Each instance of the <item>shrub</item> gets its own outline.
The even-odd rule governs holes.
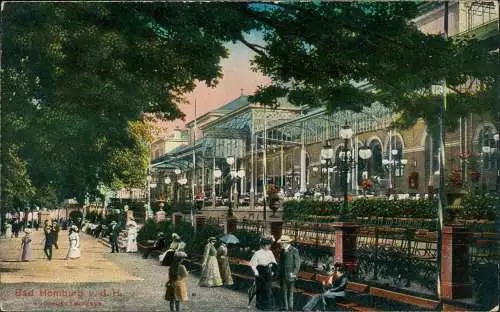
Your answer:
[[[72,223],[77,223],[78,218],[81,218],[79,219],[83,220],[83,213],[80,211],[73,211],[69,214],[69,218],[74,222]]]
[[[349,203],[348,210],[353,216],[360,217],[397,217],[420,218],[435,218],[437,203],[432,200],[421,199],[417,200],[406,199],[402,200],[374,199],[369,199],[361,198]],[[284,218],[288,220],[301,219],[304,215],[325,216],[338,216],[342,208],[343,202],[326,202],[310,200],[302,200],[300,201],[292,200],[283,203],[284,214]]]
[[[463,218],[468,219],[482,219],[495,220],[495,213],[497,197],[499,195],[490,194],[478,195],[470,194],[461,199],[461,205],[463,214]]]

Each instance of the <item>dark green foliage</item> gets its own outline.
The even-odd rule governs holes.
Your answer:
[[[103,222],[103,214],[98,212],[99,211],[90,211],[90,212],[86,214],[85,218],[91,223],[94,224],[98,224],[102,222]]]
[[[188,246],[189,251],[194,255],[201,256],[208,241],[208,237],[217,237],[223,234],[223,230],[219,227],[214,225],[206,225],[204,228],[196,232],[194,236],[194,229],[191,233],[186,233],[191,239],[192,242]]]
[[[80,211],[71,211],[69,215],[69,217],[72,221],[76,223],[78,219],[84,220],[83,219],[83,213]]]
[[[498,194],[496,195],[490,194],[478,195],[472,194],[467,196],[462,199],[460,204],[462,208],[463,216],[466,219],[480,219],[495,220],[495,209],[497,209],[496,204]]]
[[[162,223],[160,223],[156,224],[154,220],[149,219],[138,232],[137,238],[137,242],[141,242],[149,240],[153,240],[156,239],[156,235],[159,231],[157,230],[157,226],[161,226]]]
[[[437,218],[437,201],[424,199],[414,200],[409,199],[399,200],[375,199],[357,199],[349,203],[350,214],[355,217],[374,217],[397,218],[428,218],[432,219]],[[296,200],[283,202],[284,216],[285,220],[303,220],[308,217],[312,220],[310,216],[331,217],[338,215],[342,209],[343,202],[326,202],[306,200],[297,201]],[[461,208],[459,214],[459,218],[474,220],[482,219],[495,220],[495,196],[491,194],[481,195],[470,194],[464,197],[461,202]],[[332,222],[327,218],[322,218],[327,222]],[[321,221],[321,218],[316,218],[316,221]]]
[[[267,31],[264,36],[265,46],[250,46],[258,52],[253,65],[272,79],[273,83],[260,89],[251,101],[275,105],[277,97],[289,96],[291,102],[297,105],[326,106],[330,112],[345,109],[357,111],[377,100],[402,115],[396,125],[407,128],[420,118],[424,118],[427,123],[435,126],[442,97],[431,94],[431,86],[439,84],[444,78],[452,92],[448,97],[447,121],[449,127],[456,127],[458,117],[474,112],[488,111],[493,113],[495,100],[496,55],[478,41],[462,36],[447,40],[440,35],[423,34],[409,21],[419,14],[416,2],[323,2],[319,5],[312,3],[267,3],[271,9],[256,13],[249,7],[241,9],[261,22]],[[464,87],[465,82],[476,80],[481,82],[481,90],[476,92],[472,84]],[[369,83],[372,88],[357,88],[351,84],[352,81]]]

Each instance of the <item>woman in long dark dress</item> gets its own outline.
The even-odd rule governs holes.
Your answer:
[[[272,243],[272,239],[263,239],[261,242],[261,249],[255,252],[250,262],[253,270],[256,276],[256,308],[260,310],[265,310],[269,311],[274,310],[274,296],[272,290],[272,280],[275,273],[274,273],[277,267],[277,263],[273,253],[270,249]]]

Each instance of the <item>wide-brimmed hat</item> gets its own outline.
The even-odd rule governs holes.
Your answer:
[[[179,240],[180,238],[180,237],[177,233],[173,233],[172,235],[172,239],[176,239]]]
[[[157,237],[164,237],[165,235],[165,233],[163,232],[158,232],[157,235]]]
[[[217,240],[217,238],[215,237],[209,237],[208,240],[208,242],[216,242]]]
[[[293,242],[293,240],[290,236],[286,235],[282,235],[280,239],[276,242],[281,243],[289,243]]]
[[[132,215],[131,217],[130,215],[129,220],[135,221],[135,219]]]
[[[31,232],[31,230],[30,229],[26,229],[23,231],[27,234],[30,234]]]
[[[113,220],[113,221],[110,222],[110,224],[117,224],[117,222]]]
[[[177,250],[174,254],[174,257],[181,258],[187,258],[187,256],[186,252],[178,250],[178,252]]]
[[[78,227],[75,225],[73,225],[69,228],[75,231],[78,231]]]

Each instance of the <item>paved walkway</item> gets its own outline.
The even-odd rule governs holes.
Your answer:
[[[60,231],[59,250],[55,250],[53,260],[48,262],[43,253],[43,231],[33,232],[33,262],[18,262],[20,239],[0,239],[0,311],[165,311],[169,310],[169,304],[163,298],[165,284],[168,279],[168,268],[160,266],[156,259],[142,259],[139,254],[111,253],[109,249],[97,240],[85,234],[81,236],[81,246],[82,257],[77,260],[64,260],[67,250],[67,231]],[[198,277],[190,275],[188,279],[188,288],[191,300],[180,308],[185,311],[253,311],[253,308],[247,309],[246,293],[234,291],[226,288],[201,288],[197,286]]]

